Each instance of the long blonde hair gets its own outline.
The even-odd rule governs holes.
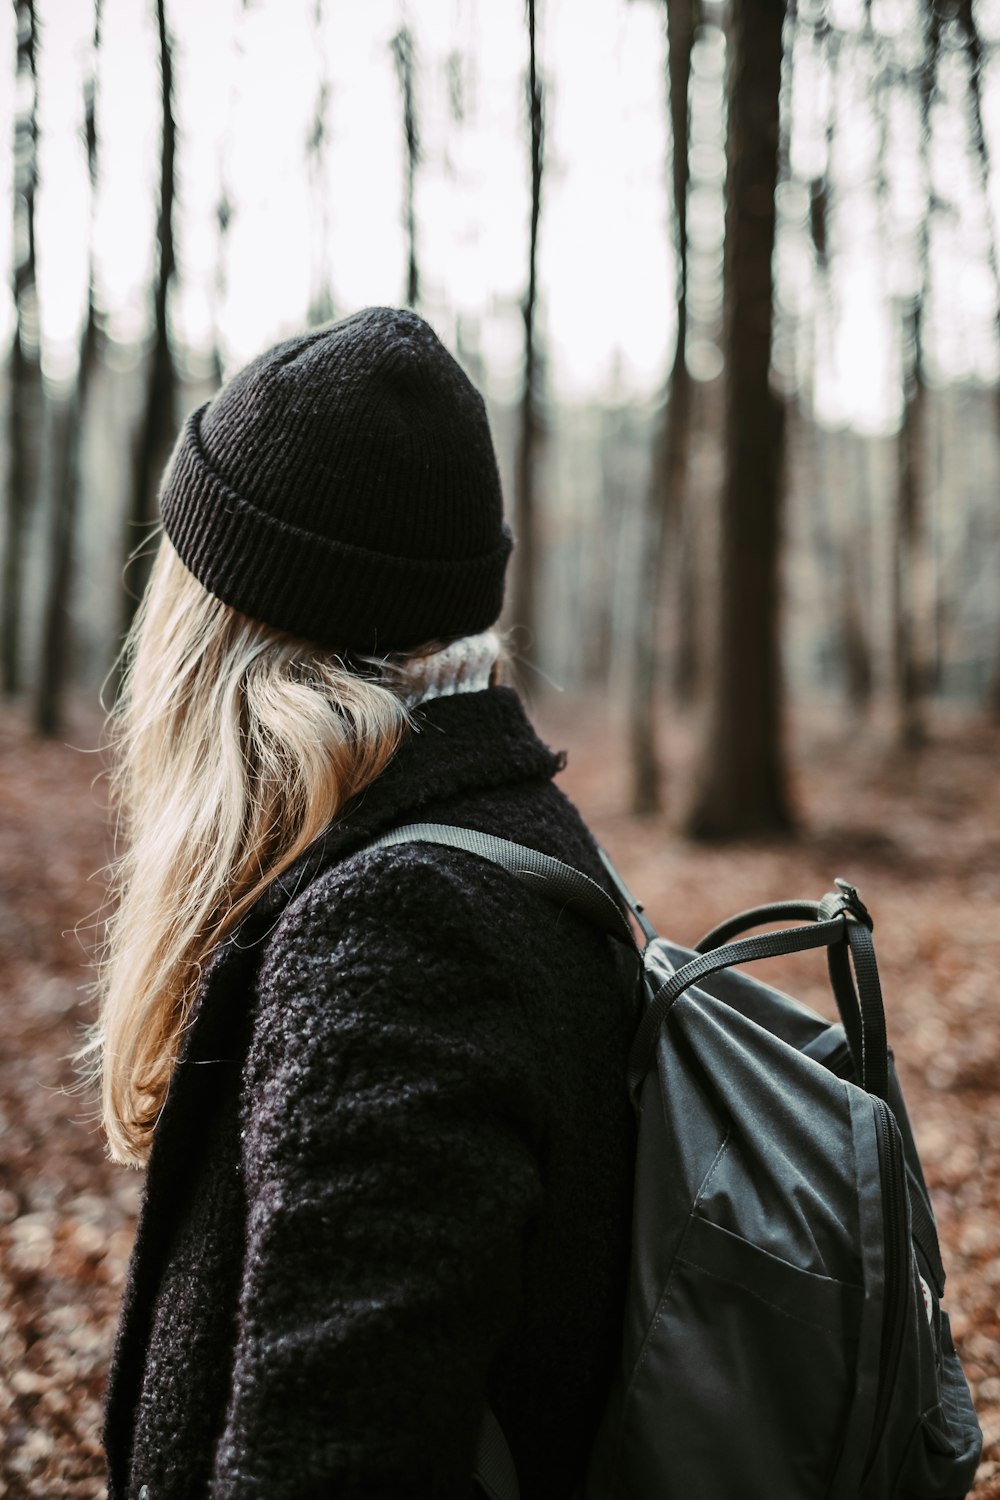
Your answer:
[[[189,573],[165,538],[124,651],[123,687],[109,721],[116,759],[112,787],[124,852],[113,867],[112,897],[117,898],[99,970],[100,1016],[88,1050],[98,1058],[103,1121],[111,1156],[119,1162],[140,1165],[146,1160],[205,960],[272,880],[292,863],[347,801],[381,773],[400,744],[410,721],[393,663],[353,657],[349,668],[338,656],[249,619],[215,598]]]

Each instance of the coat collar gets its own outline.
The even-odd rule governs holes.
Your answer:
[[[423,815],[438,803],[451,802],[464,795],[523,781],[549,779],[565,765],[565,756],[549,750],[536,735],[514,690],[502,687],[438,698],[414,709],[413,725],[392,762],[372,784],[351,801],[302,856],[264,894],[230,940],[244,946],[251,933],[258,942],[261,928],[268,929],[295,893],[351,852],[397,823]]]
[[[516,693],[504,687],[435,699],[414,711],[414,724],[391,763],[376,781],[351,801],[303,855],[263,895],[237,929],[207,960],[199,997],[155,1132],[109,1380],[105,1432],[113,1497],[125,1494],[134,1405],[141,1384],[152,1311],[170,1240],[190,1184],[190,1161],[197,1158],[208,1113],[219,1096],[220,1070],[240,1066],[248,1038],[250,992],[265,940],[294,896],[340,860],[397,823],[440,810],[447,822],[447,805],[466,795],[516,783],[550,779],[565,762],[537,739]]]

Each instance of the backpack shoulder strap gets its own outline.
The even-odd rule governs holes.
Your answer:
[[[629,922],[615,902],[598,883],[574,867],[534,849],[496,836],[452,825],[418,822],[397,827],[374,839],[354,853],[363,853],[405,842],[424,842],[467,851],[500,866],[555,903],[571,909],[632,949],[637,947]]]

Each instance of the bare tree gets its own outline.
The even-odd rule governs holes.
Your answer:
[[[327,152],[330,131],[329,110],[331,91],[326,55],[323,0],[315,0],[314,23],[320,66],[320,75],[307,143],[307,160],[310,172],[313,202],[318,221],[313,279],[310,295],[308,318],[310,325],[324,324],[334,316],[334,307],[329,279],[330,207],[326,176]],[[411,284],[416,285],[415,257],[411,241]],[[412,180],[408,192],[410,203],[409,212],[412,216]]]
[[[976,20],[972,0],[958,0],[957,18],[964,42],[968,67],[968,104],[971,141],[979,164],[984,209],[988,225],[987,252],[989,267],[994,286],[997,339],[1000,343],[1000,250],[997,221],[992,208],[992,168],[991,153],[984,123],[982,82],[986,53]],[[990,708],[995,717],[1000,718],[1000,616],[998,616],[994,669],[989,691]],[[996,412],[1000,425],[1000,388],[998,386]]]
[[[874,685],[874,670],[871,631],[871,585],[870,558],[872,527],[872,505],[867,467],[867,443],[855,435],[852,444],[853,461],[850,481],[852,488],[852,523],[842,540],[839,573],[842,595],[840,612],[847,701],[856,716],[862,719],[871,709]]]
[[[903,412],[897,450],[897,474],[892,586],[896,709],[900,742],[909,749],[919,747],[926,739],[925,702],[927,687],[927,664],[921,641],[921,601],[919,583],[922,552],[926,544],[925,493],[926,488],[925,461],[927,394],[924,352],[923,318],[929,279],[929,241],[933,199],[928,160],[931,115],[936,89],[942,38],[942,13],[939,0],[927,0],[924,18],[924,55],[919,77],[919,95],[921,128],[918,146],[926,204],[917,232],[918,284],[912,296],[901,305]]]
[[[856,715],[862,716],[870,705],[872,679],[870,646],[862,604],[862,589],[868,545],[861,491],[839,480],[839,470],[830,459],[842,455],[845,435],[841,433],[836,441],[816,423],[814,402],[815,501],[813,509],[813,545],[828,594],[830,617],[836,621],[836,645],[848,702]],[[832,165],[836,130],[837,77],[843,38],[824,15],[811,22],[813,46],[823,51],[828,71],[828,101],[824,126],[825,154],[824,170],[809,183],[809,227],[818,287],[818,306],[832,328],[836,314],[830,262],[830,224],[835,205]],[[816,358],[809,369],[815,395]],[[826,339],[826,329],[820,324],[820,340]]]
[[[676,705],[689,708],[704,691],[710,676],[707,658],[709,617],[704,576],[710,549],[711,516],[702,501],[704,477],[684,495],[672,524],[666,587],[672,589],[672,651],[669,667],[671,698]],[[724,144],[725,114],[725,70],[710,61],[721,40],[722,8],[712,0],[697,0],[697,23],[691,57],[691,74],[698,75],[696,86],[689,87],[689,128],[692,138]],[[689,439],[692,464],[698,462],[702,475],[715,461],[706,450],[717,450],[722,408],[719,380],[708,380],[692,389],[692,410]],[[721,258],[722,240],[702,222],[697,235],[688,234],[686,278],[699,280],[703,289],[717,280],[716,265]],[[725,179],[715,164],[715,153],[693,155],[689,150],[689,201],[696,191],[705,205],[711,200],[724,201]],[[706,347],[722,342],[721,298],[717,310],[702,297],[692,306],[688,298],[686,335],[689,351],[693,336]],[[707,434],[708,446],[701,440]]]
[[[249,0],[240,0],[240,7],[234,30],[233,49],[229,59],[231,70],[226,129],[222,136],[219,164],[219,185],[215,213],[217,233],[214,287],[212,362],[216,385],[223,384],[224,364],[219,317],[226,298],[228,279],[228,249],[235,210],[231,185],[231,157],[240,72],[244,54],[244,28]]]
[[[651,480],[646,494],[641,527],[636,629],[631,688],[630,725],[633,811],[642,814],[655,813],[662,806],[662,774],[656,740],[660,602],[669,540],[679,534],[678,520],[684,501],[688,468],[692,391],[686,356],[688,317],[687,299],[688,277],[687,212],[689,180],[689,89],[692,50],[697,16],[697,0],[666,0],[668,51],[668,105],[671,127],[671,147],[677,326],[667,395],[654,448]]]
[[[903,745],[914,749],[925,741],[924,704],[925,685],[917,638],[917,577],[920,547],[923,539],[924,449],[926,410],[926,387],[923,352],[923,296],[917,292],[901,306],[901,338],[903,361],[903,415],[897,446],[897,471],[892,583],[895,690],[899,734]]]
[[[60,414],[61,433],[56,448],[58,463],[53,489],[46,590],[40,659],[35,698],[35,724],[41,734],[55,735],[61,724],[61,705],[69,668],[69,616],[74,538],[81,491],[84,422],[92,375],[97,361],[98,329],[94,280],[93,232],[98,170],[96,115],[97,74],[101,40],[101,0],[95,0],[93,38],[88,70],[84,82],[84,132],[90,188],[90,228],[88,240],[87,304],[80,342],[76,383]]]
[[[38,107],[37,58],[38,28],[34,0],[15,0],[17,104],[14,121],[13,241],[13,292],[15,323],[9,366],[8,476],[0,614],[0,688],[10,696],[20,691],[23,576],[27,528],[37,489],[38,432],[41,415],[40,333],[35,260],[35,195],[38,178]]]
[[[172,44],[166,23],[165,0],[156,0],[161,82],[161,111],[162,117],[157,241],[158,257],[153,293],[154,313],[153,347],[149,358],[144,407],[134,448],[131,492],[127,515],[125,555],[128,560],[144,540],[143,533],[153,520],[156,482],[176,431],[175,405],[177,380],[169,336],[168,299],[175,268],[173,213],[176,189],[175,174],[176,127],[173,112],[173,75]],[[133,559],[130,582],[123,594],[122,629],[127,632],[149,573],[150,557],[141,550]]]
[[[415,45],[411,29],[404,24],[392,39],[391,45],[401,91],[405,158],[405,207],[404,212],[408,254],[406,303],[413,308],[418,304],[420,293],[416,240],[415,185],[416,173],[420,158],[420,146],[415,103]]]
[[[544,125],[543,90],[536,57],[536,0],[526,0],[529,53],[527,95],[530,149],[531,195],[527,289],[521,305],[524,333],[524,359],[515,472],[514,529],[517,541],[513,570],[511,620],[524,631],[523,655],[530,660],[537,654],[537,519],[535,499],[535,477],[537,450],[542,432],[541,395],[542,366],[536,328],[537,296],[537,257],[544,155]]]
[[[773,306],[772,259],[774,245],[784,4],[771,0],[733,0],[730,7],[724,313],[726,371],[725,468],[721,499],[720,556],[717,602],[717,651],[701,778],[690,820],[691,833],[701,837],[721,837],[788,828],[791,822],[782,749],[782,698],[778,643],[778,575],[783,456],[783,406],[769,383]]]
[[[227,260],[230,231],[234,214],[234,207],[227,180],[223,177],[216,202],[215,216],[217,232],[214,286],[213,331],[211,358],[215,384],[220,387],[224,378],[224,361],[219,313],[225,301],[228,277]]]

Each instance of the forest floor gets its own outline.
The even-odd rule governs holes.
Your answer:
[[[902,756],[879,725],[859,730],[818,711],[796,725],[794,793],[802,824],[799,837],[706,848],[683,839],[676,815],[640,820],[626,813],[628,779],[621,732],[600,705],[549,699],[536,715],[549,742],[570,750],[562,780],[661,929],[686,944],[731,911],[774,898],[821,895],[839,874],[856,883],[872,910],[893,1045],[935,1204],[949,1279],[946,1301],[985,1432],[984,1458],[975,1494],[1000,1500],[1000,759],[1000,731],[955,718],[940,724],[920,755]],[[109,846],[100,758],[74,747],[93,746],[98,724],[80,711],[65,744],[35,742],[18,714],[7,709],[0,725],[0,1493],[15,1500],[96,1500],[104,1494],[99,1439],[101,1398],[142,1177],[106,1162],[90,1095],[74,1090],[73,1054],[93,1013],[86,987]],[[829,1012],[823,960],[811,953],[775,962],[767,977]],[[670,809],[683,808],[694,767],[693,736],[678,730],[668,737]]]

